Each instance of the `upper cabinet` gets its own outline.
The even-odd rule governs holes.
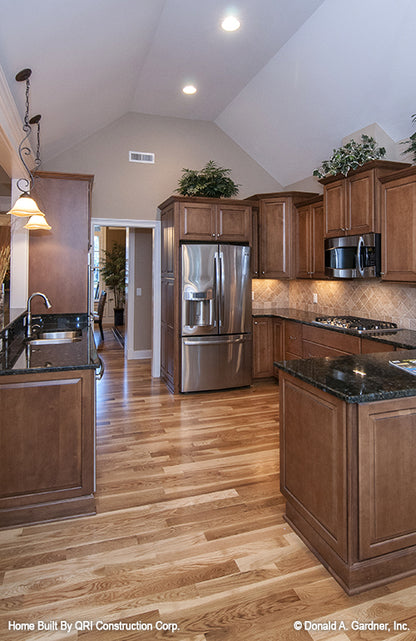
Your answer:
[[[381,226],[382,258],[382,279],[386,281],[393,281],[416,282],[416,166],[406,169],[381,179],[382,187]]]
[[[36,172],[32,194],[52,228],[49,232],[39,231],[29,233],[29,294],[38,291],[45,293],[53,304],[49,313],[80,313],[88,311],[88,257],[90,241],[90,209],[93,175],[85,175],[48,172]],[[33,300],[33,309],[35,313],[47,313],[42,301]]]
[[[255,201],[259,204],[254,219],[257,214],[257,227],[253,235],[257,237],[257,253],[253,249],[252,276],[258,278],[287,279],[295,277],[295,206],[317,195],[316,193],[304,192],[279,192],[270,194],[258,194],[249,198],[250,201]]]
[[[252,244],[252,216],[250,203],[229,199],[183,198],[175,199],[179,202],[180,216],[180,239],[185,241],[238,242]]]
[[[409,166],[408,164],[379,160],[375,160],[366,164],[354,171],[350,171],[347,177],[335,176],[324,178],[319,181],[324,187],[324,234],[326,238],[348,235],[354,235],[380,231],[381,189],[380,179],[385,176]]]
[[[322,196],[313,199],[305,204],[296,207],[296,267],[295,274],[296,278],[317,278],[321,279],[326,278],[325,271],[324,238],[324,221],[323,200]]]

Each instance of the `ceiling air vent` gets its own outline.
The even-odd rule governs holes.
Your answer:
[[[129,161],[132,162],[137,162],[141,163],[154,164],[155,162],[155,154],[153,153],[142,152],[130,151],[129,154]]]

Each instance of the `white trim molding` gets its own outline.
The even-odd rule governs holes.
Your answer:
[[[161,272],[161,222],[157,220],[110,219],[106,218],[91,218],[91,237],[93,237],[94,229],[94,225],[105,226],[131,228],[153,229],[152,254],[152,282],[153,298],[152,331],[152,349],[149,355],[149,350],[134,350],[134,319],[133,314],[127,312],[127,349],[126,351],[128,359],[145,358],[151,358],[152,362],[151,369],[152,377],[160,378],[160,365],[161,335],[160,331],[161,321],[161,288],[160,284]],[[134,284],[132,279],[129,279],[127,301],[134,300]],[[132,266],[129,258],[129,267],[131,270]],[[131,247],[128,250],[130,253]]]

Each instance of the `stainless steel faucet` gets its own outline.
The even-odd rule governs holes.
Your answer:
[[[39,296],[43,298],[46,308],[50,309],[52,306],[49,300],[46,295],[40,292],[35,292],[28,298],[27,307],[26,335],[29,339],[32,334],[32,326],[31,303],[32,299],[36,296]]]

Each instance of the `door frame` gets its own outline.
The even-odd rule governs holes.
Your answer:
[[[128,239],[129,229],[152,229],[152,289],[153,293],[152,302],[152,358],[151,371],[152,377],[160,378],[160,344],[161,338],[160,334],[161,318],[161,289],[160,285],[161,265],[161,222],[156,220],[141,220],[101,218],[91,217],[91,238],[95,225],[103,226],[120,227],[126,228]],[[133,359],[138,357],[134,349],[134,305],[129,305],[132,311],[127,313],[127,359]],[[127,297],[127,304],[134,299],[134,279],[129,278],[128,282]],[[128,259],[129,263],[129,273],[134,263],[134,258],[129,255]]]

